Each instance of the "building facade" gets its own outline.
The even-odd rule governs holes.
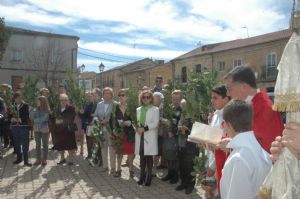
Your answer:
[[[77,43],[80,37],[74,36],[64,35],[49,33],[35,31],[12,27],[8,27],[11,33],[11,35],[5,52],[3,58],[0,63],[0,84],[3,83],[11,84],[15,90],[22,85],[28,76],[39,78],[41,86],[45,85],[56,84],[63,81],[67,71],[77,72],[77,50],[78,46]]]
[[[82,72],[81,74],[80,72],[79,78],[79,82],[80,86],[83,86],[84,87],[86,91],[90,91],[95,88],[96,88],[96,72]]]
[[[121,88],[127,88],[131,87],[132,89],[139,90],[144,86],[147,86],[151,88],[154,86],[155,78],[158,75],[162,76],[165,80],[170,80],[172,76],[171,69],[171,64],[166,64],[161,60],[154,61],[148,58],[147,58],[128,64],[124,65],[105,71],[101,73],[97,74],[97,86],[101,88],[107,86],[112,87],[116,94]]]
[[[248,65],[252,67],[256,75],[259,88],[270,88],[274,87],[277,75],[277,66],[281,58],[284,48],[288,41],[291,35],[291,31],[288,29],[280,31],[257,36],[244,39],[240,39],[231,41],[205,45],[191,51],[172,60],[171,61],[172,65],[173,79],[178,79],[182,82],[186,82],[188,79],[188,75],[193,71],[203,72],[204,71],[214,69],[218,71],[219,79],[222,80],[223,76],[234,67],[241,65]]]

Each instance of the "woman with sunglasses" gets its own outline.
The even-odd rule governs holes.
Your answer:
[[[121,175],[121,164],[123,155],[128,155],[128,164],[129,168],[130,178],[133,178],[134,176],[133,168],[134,150],[135,135],[135,131],[132,124],[132,118],[131,118],[127,108],[127,102],[128,98],[126,94],[126,90],[125,89],[121,89],[118,94],[119,99],[119,103],[116,108],[116,114],[115,112],[116,122],[116,128],[119,128],[124,133],[121,151],[116,154],[117,156],[117,171],[114,176],[115,177],[120,177]]]
[[[136,130],[135,141],[135,154],[140,156],[140,170],[141,168],[140,178],[137,184],[142,185],[145,181],[145,186],[150,186],[151,184],[152,173],[153,163],[153,156],[156,156],[158,153],[158,135],[159,113],[159,109],[153,105],[153,95],[150,90],[142,91],[139,97],[139,101],[141,106],[137,108],[137,119],[139,126]]]

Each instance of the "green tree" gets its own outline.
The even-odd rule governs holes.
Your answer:
[[[185,118],[191,118],[192,122],[196,121],[207,122],[206,117],[210,107],[211,92],[212,88],[218,84],[217,79],[217,72],[213,70],[202,73],[193,72],[190,75],[187,83],[182,83],[176,79],[173,85],[171,82],[170,86],[172,90],[179,89],[183,91],[186,102],[185,108],[183,109],[181,123],[185,123]],[[204,148],[200,147],[200,155],[194,159],[193,172],[191,173],[195,178],[197,180],[197,184],[201,183],[204,176],[203,175],[206,169],[205,167],[207,159],[207,156],[205,155]]]
[[[36,87],[38,80],[37,78],[34,78],[30,76],[26,79],[25,83],[24,88],[23,94],[24,92],[24,101],[30,105],[30,106],[34,107],[36,106],[35,102],[37,95],[38,97],[39,91]]]
[[[211,90],[218,84],[217,79],[217,71],[213,70],[212,71],[201,73],[193,73],[190,75],[188,85],[186,90],[187,108],[188,112],[192,111],[194,113],[190,115],[194,120],[202,120],[202,123],[205,117],[204,115],[208,113],[210,108],[211,108],[211,101],[210,103],[211,95]]]
[[[127,103],[127,109],[126,111],[130,116],[133,122],[133,124],[136,128],[138,126],[137,121],[136,110],[138,106],[139,108],[139,92],[137,91],[130,85],[128,89],[127,90],[126,94],[128,98]]]
[[[4,17],[0,17],[0,61],[2,60],[5,50],[7,46],[10,35],[10,31],[7,28],[5,24],[5,20]]]
[[[178,78],[173,82],[169,82],[169,90],[174,91],[172,90],[178,89],[182,91],[185,99],[186,99],[186,104],[185,111],[193,121],[197,121],[201,120],[203,123],[203,115],[209,112],[210,106],[211,92],[212,88],[218,84],[217,77],[217,71],[212,70],[205,72],[201,73],[197,72],[193,72],[189,75],[187,83],[182,83]]]
[[[85,92],[85,86],[80,86],[79,81],[79,80],[72,72],[68,72],[67,75],[66,86],[67,94],[73,105],[76,107],[77,111],[82,110],[86,101]]]

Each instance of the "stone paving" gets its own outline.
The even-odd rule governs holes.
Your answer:
[[[44,167],[40,166],[24,167],[22,162],[20,165],[14,165],[11,163],[15,160],[15,156],[10,148],[6,153],[4,157],[0,162],[0,199],[21,198],[48,198],[70,198],[74,199],[81,198],[102,198],[113,199],[122,198],[126,199],[139,198],[148,198],[146,199],[157,198],[165,199],[174,198],[201,198],[203,191],[199,188],[195,189],[192,194],[186,195],[183,190],[179,192],[174,190],[177,185],[171,185],[166,182],[162,182],[159,178],[165,171],[156,172],[159,177],[153,178],[151,187],[138,186],[136,182],[139,176],[138,163],[138,158],[135,159],[135,178],[130,180],[128,168],[122,168],[122,178],[116,178],[106,173],[101,172],[99,166],[90,167],[82,155],[77,155],[75,159],[75,165],[71,166],[57,166],[58,157],[58,153],[53,151],[49,151],[49,158],[48,165]],[[35,161],[34,156],[35,152],[34,150],[35,142],[31,140],[30,149],[30,158],[31,162]]]

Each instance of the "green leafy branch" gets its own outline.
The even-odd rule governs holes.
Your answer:
[[[28,103],[29,106],[34,107],[35,107],[35,103],[36,99],[37,98],[39,94],[39,90],[36,87],[36,85],[39,80],[36,78],[32,78],[34,77],[29,76],[26,80],[25,82],[23,95],[24,99],[25,102]]]
[[[197,184],[199,185],[203,179],[205,175],[206,168],[205,166],[208,158],[207,157],[205,154],[205,152],[204,148],[200,148],[200,155],[194,158],[193,163],[194,161],[193,172],[190,174],[195,177]]]
[[[79,85],[79,81],[77,77],[71,72],[68,72],[67,75],[66,86],[67,94],[73,105],[76,107],[77,111],[83,109],[84,105],[86,102],[85,91],[85,87],[84,85],[82,86]]]

